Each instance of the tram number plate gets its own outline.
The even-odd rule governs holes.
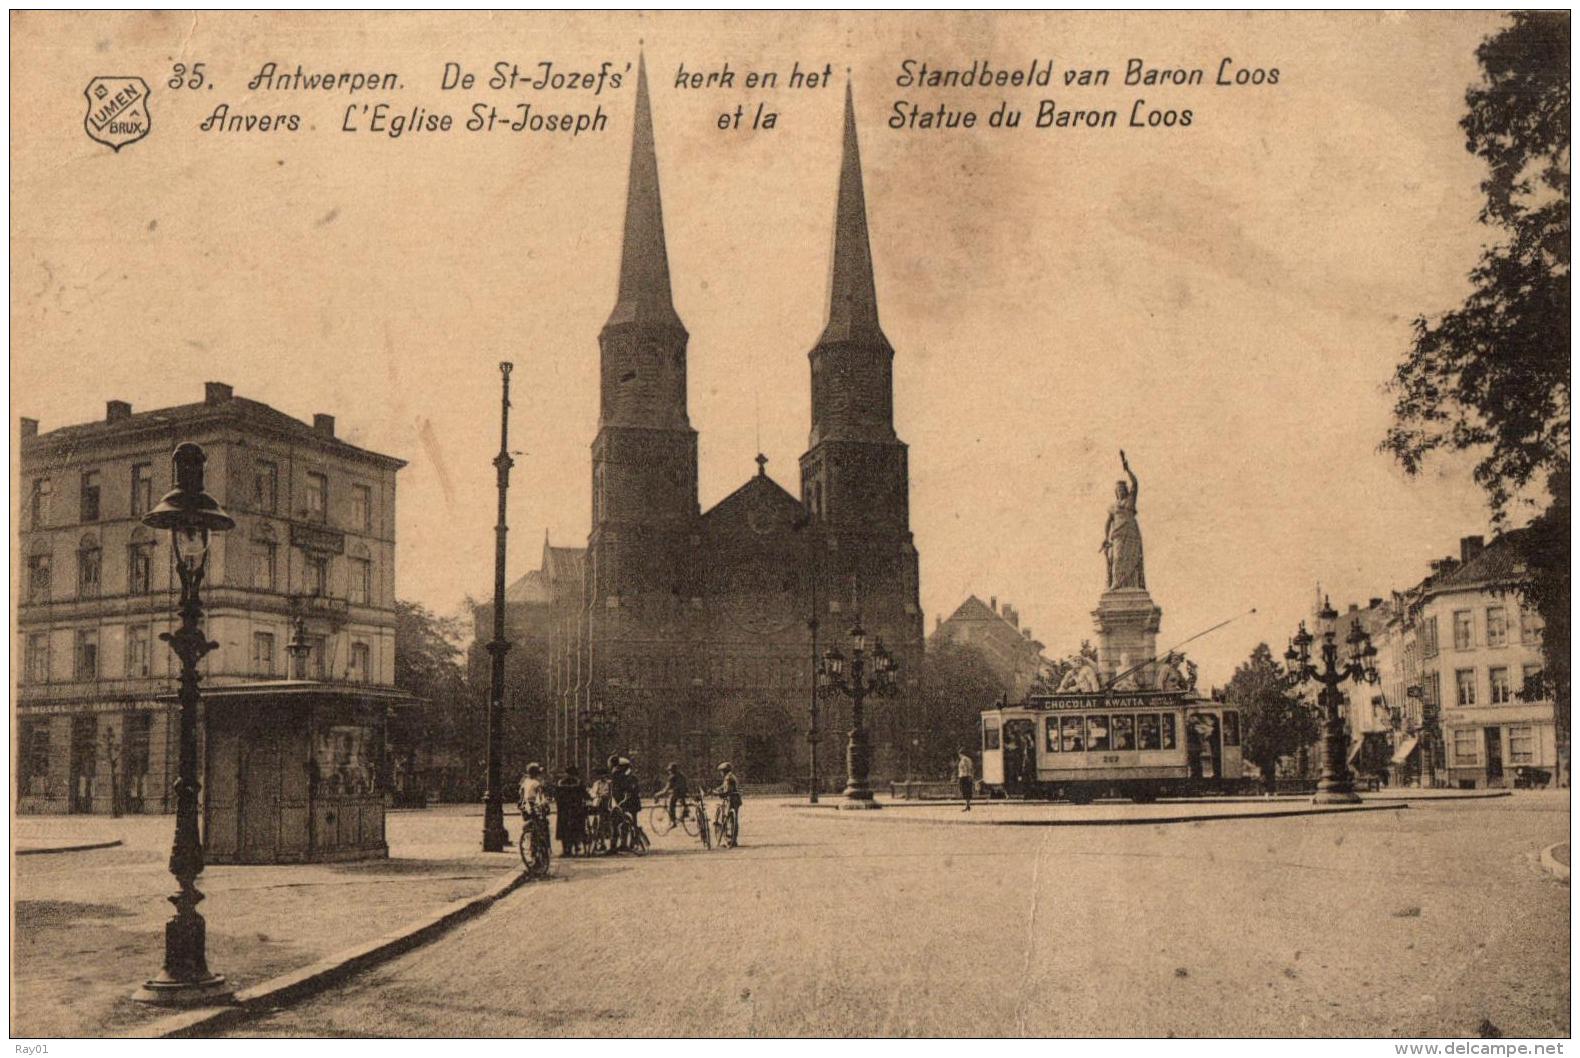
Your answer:
[[[1108,764],[1116,764],[1120,762],[1120,756],[1116,755],[1105,755],[1103,758],[1103,763]]]

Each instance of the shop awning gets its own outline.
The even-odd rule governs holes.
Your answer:
[[[1391,763],[1396,765],[1405,763],[1418,747],[1419,737],[1408,737],[1398,746],[1391,759]]]

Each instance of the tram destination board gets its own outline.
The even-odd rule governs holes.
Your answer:
[[[1162,691],[1158,692],[1093,693],[1065,694],[1031,697],[1025,704],[1025,708],[1048,710],[1080,710],[1100,707],[1104,709],[1136,709],[1166,707],[1184,707],[1190,694],[1183,691]]]

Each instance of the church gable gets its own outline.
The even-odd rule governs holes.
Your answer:
[[[800,501],[767,475],[764,468],[758,474],[703,515],[703,529],[711,536],[727,536],[737,534],[764,536],[789,532],[804,521],[804,512]]]

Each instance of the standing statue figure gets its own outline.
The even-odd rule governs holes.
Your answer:
[[[1108,567],[1108,589],[1136,588],[1145,589],[1142,541],[1137,519],[1138,481],[1130,466],[1123,450],[1120,450],[1121,462],[1129,481],[1116,482],[1116,501],[1109,512],[1102,549],[1106,556]]]

